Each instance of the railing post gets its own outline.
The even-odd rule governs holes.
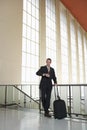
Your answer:
[[[6,108],[7,100],[7,84],[5,87],[5,106]]]
[[[69,115],[71,119],[71,86],[69,84]]]
[[[22,84],[21,86],[21,91],[22,89]]]
[[[24,93],[24,107],[26,107],[26,95]]]
[[[41,115],[41,90],[39,88],[39,112]]]
[[[32,85],[30,85],[30,97],[32,97]],[[31,103],[31,98],[30,101]]]

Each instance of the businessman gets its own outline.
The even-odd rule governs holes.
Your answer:
[[[40,83],[40,87],[41,95],[42,103],[44,110],[45,111],[44,116],[49,117],[51,117],[50,113],[49,115],[49,110],[48,110],[50,106],[50,102],[52,87],[52,79],[54,82],[54,84],[57,84],[57,79],[56,78],[54,69],[50,66],[52,61],[50,58],[47,58],[46,61],[46,65],[45,66],[41,66],[40,69],[35,73],[39,76],[42,76]]]

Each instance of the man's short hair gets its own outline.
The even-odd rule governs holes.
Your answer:
[[[46,61],[50,60],[50,63],[52,61],[51,58],[46,58],[48,59]]]

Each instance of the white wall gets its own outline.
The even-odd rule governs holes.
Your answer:
[[[0,84],[5,84],[9,83],[10,84],[16,83],[20,83],[21,79],[21,57],[22,39],[22,0],[0,0]]]

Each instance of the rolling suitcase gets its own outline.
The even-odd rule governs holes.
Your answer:
[[[58,91],[58,87],[56,85],[57,89],[57,97],[56,94],[56,90],[54,85],[55,100],[53,103],[54,114],[54,118],[57,119],[62,119],[66,117],[67,117],[66,105],[64,100],[60,99]]]

